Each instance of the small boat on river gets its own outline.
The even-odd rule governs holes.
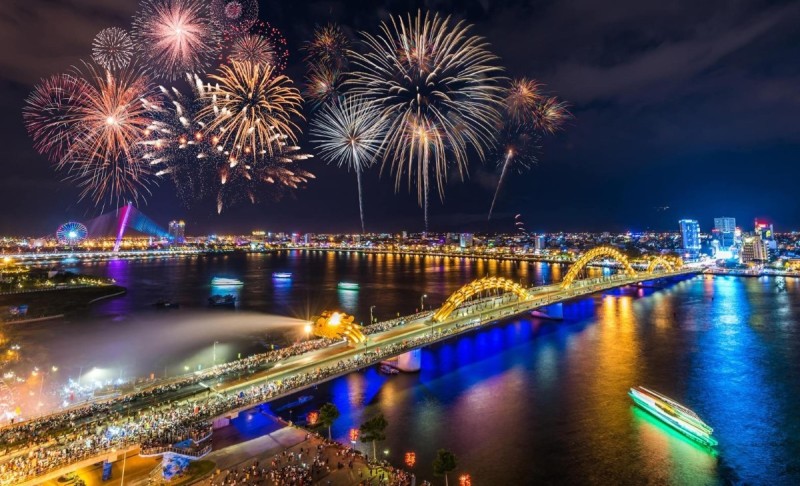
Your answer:
[[[338,283],[338,288],[342,290],[358,290],[359,288],[359,284],[354,282],[349,282],[343,281]]]
[[[231,278],[221,277],[214,277],[211,282],[212,286],[242,286],[245,284],[240,280]]]

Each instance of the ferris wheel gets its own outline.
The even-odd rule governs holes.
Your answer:
[[[56,234],[57,240],[60,244],[73,246],[78,244],[85,240],[88,236],[88,230],[84,224],[76,222],[68,222],[58,227]]]

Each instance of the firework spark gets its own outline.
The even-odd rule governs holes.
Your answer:
[[[101,66],[112,71],[127,67],[133,57],[134,51],[134,45],[129,35],[125,30],[114,27],[104,29],[97,34],[92,43],[92,59]]]
[[[302,117],[300,110],[302,99],[299,92],[285,75],[274,75],[274,66],[235,62],[230,65],[222,65],[217,74],[210,76],[215,83],[203,94],[208,104],[200,111],[199,116],[207,125],[207,133],[214,138],[216,147],[229,151],[232,163],[236,163],[242,158],[254,159],[266,155],[272,156],[279,140],[283,135],[294,145],[300,128],[293,119]]]
[[[319,27],[315,29],[312,40],[307,42],[303,48],[306,52],[305,61],[317,69],[326,68],[333,70],[340,70],[346,67],[348,63],[347,53],[350,48],[350,41],[339,25],[331,23],[323,27]]]
[[[236,38],[231,45],[228,60],[237,62],[266,65],[275,65],[277,57],[274,47],[268,38],[255,34],[244,34]]]
[[[310,172],[297,168],[297,163],[312,157],[308,154],[302,153],[300,147],[287,144],[285,137],[279,137],[272,155],[266,154],[256,159],[252,163],[240,163],[223,165],[219,169],[219,176],[216,191],[217,212],[221,213],[224,208],[231,206],[241,199],[246,199],[254,205],[259,199],[259,195],[263,193],[264,185],[270,185],[271,191],[267,194],[274,199],[280,198],[285,190],[296,189],[314,177]]]
[[[381,117],[379,109],[357,96],[351,96],[335,101],[321,110],[318,116],[313,120],[310,135],[313,143],[317,145],[321,156],[330,163],[335,163],[340,167],[354,170],[357,176],[359,204],[362,232],[365,231],[361,175],[363,171],[373,164],[380,155],[382,143],[385,136],[385,123]]]
[[[142,158],[142,146],[161,100],[150,81],[137,68],[131,68],[115,73],[99,70],[90,64],[84,64],[83,68],[75,68],[75,77],[83,80],[86,90],[76,111],[76,116],[67,122],[66,128],[72,140],[59,165],[68,168],[68,178],[76,182],[82,189],[81,198],[88,197],[98,205],[105,201],[112,203],[127,199],[137,200],[150,183],[150,171],[148,165]]]
[[[468,146],[483,160],[487,148],[493,145],[495,128],[499,123],[499,108],[502,104],[497,77],[501,69],[494,64],[496,59],[482,38],[471,34],[467,24],[420,11],[413,17],[393,17],[390,23],[382,23],[380,35],[363,34],[366,52],[353,54],[353,62],[357,66],[352,79],[353,92],[364,96],[378,105],[389,124],[385,141],[384,165],[389,161],[395,176],[396,190],[400,186],[404,173],[408,173],[408,186],[416,178],[419,204],[424,207],[426,229],[428,221],[428,199],[432,177],[442,199],[449,162],[453,162],[462,178],[467,174]]]
[[[340,71],[323,67],[311,69],[306,80],[304,92],[305,99],[310,101],[313,108],[336,101],[343,91],[344,77]]]
[[[23,109],[23,119],[29,134],[34,142],[34,148],[41,154],[47,156],[49,160],[61,166],[72,143],[80,132],[83,115],[88,104],[91,88],[83,78],[68,74],[55,75],[41,81],[30,94]]]
[[[210,7],[211,17],[222,31],[244,33],[248,31],[255,23],[258,19],[259,6],[257,0],[212,0]]]
[[[210,19],[206,3],[202,0],[142,0],[142,6],[134,21],[134,40],[139,49],[165,78],[172,80],[188,72],[196,72],[208,67],[217,56],[218,40],[218,30]]]

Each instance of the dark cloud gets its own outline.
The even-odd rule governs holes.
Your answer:
[[[615,229],[672,228],[681,216],[699,217],[706,228],[711,217],[726,213],[746,222],[757,214],[774,219],[778,228],[800,227],[800,208],[793,202],[794,182],[800,177],[799,150],[800,76],[800,6],[797,2],[750,0],[666,1],[526,0],[390,0],[382,2],[332,1],[262,1],[262,17],[285,32],[292,54],[289,72],[299,83],[303,72],[298,49],[316,25],[337,20],[355,37],[359,30],[375,30],[389,15],[429,8],[469,21],[492,44],[510,76],[531,76],[546,82],[549,89],[571,102],[576,118],[564,133],[544,138],[539,163],[528,172],[510,177],[499,199],[493,227],[485,222],[497,175],[494,160],[473,164],[466,184],[451,176],[443,204],[433,197],[433,228],[513,229],[512,216],[521,211],[530,229]],[[21,124],[22,101],[38,78],[62,71],[89,54],[91,40],[98,30],[111,25],[127,27],[136,8],[136,0],[7,0],[0,3],[0,130],[3,134],[5,179],[0,182],[0,205],[14,210],[0,213],[0,234],[24,232],[44,234],[59,221],[91,215],[92,207],[76,202],[76,191],[35,154]],[[241,207],[217,217],[211,204],[187,210],[181,206],[168,183],[157,189],[142,211],[161,221],[182,216],[198,231],[249,231],[253,226],[302,231],[354,230],[359,227],[354,177],[314,158],[309,165],[318,177],[305,190],[281,201]],[[421,228],[422,219],[414,194],[394,193],[394,178],[375,170],[366,175],[367,227],[388,230]],[[671,211],[655,212],[654,206],[671,205]]]

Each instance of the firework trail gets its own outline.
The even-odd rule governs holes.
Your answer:
[[[216,59],[219,46],[219,30],[211,21],[206,2],[202,0],[142,0],[141,7],[134,20],[133,38],[138,50],[151,64],[153,69],[166,79],[173,80],[190,72],[198,72],[204,70]]]
[[[114,27],[104,29],[97,34],[92,43],[92,58],[96,63],[105,68],[114,71],[127,67],[134,55],[134,45],[129,35],[125,30]]]
[[[504,127],[500,134],[498,146],[502,149],[502,154],[498,164],[502,167],[501,172],[488,214],[488,220],[490,220],[501,188],[511,168],[515,166],[521,171],[530,167],[536,160],[536,154],[539,148],[538,143],[540,138],[530,124],[517,124],[511,123]]]
[[[246,33],[256,22],[258,19],[259,8],[257,0],[212,0],[210,6],[211,19],[218,27],[221,31],[228,32]]]
[[[386,126],[378,108],[370,104],[359,96],[348,96],[337,100],[324,107],[313,121],[310,133],[312,142],[316,144],[322,157],[330,163],[355,171],[357,179],[359,204],[362,232],[365,232],[365,226],[361,175],[364,170],[373,164],[380,155]]]
[[[223,150],[229,151],[232,163],[237,163],[242,158],[255,159],[264,155],[272,156],[280,138],[285,136],[291,144],[295,143],[300,130],[293,118],[303,119],[300,109],[303,98],[286,75],[274,75],[274,66],[235,62],[230,65],[222,65],[216,74],[209,77],[216,83],[203,93],[207,105],[201,109],[198,115],[207,126],[207,133],[218,141],[214,143]]]
[[[407,172],[409,188],[416,177],[418,201],[424,208],[426,230],[428,226],[428,202],[432,176],[442,200],[449,162],[453,162],[463,180],[468,171],[468,146],[483,160],[487,148],[493,145],[496,128],[499,124],[502,88],[498,86],[500,69],[494,64],[496,59],[482,38],[471,34],[469,25],[421,11],[414,16],[393,17],[389,23],[382,23],[380,35],[362,34],[366,51],[353,54],[354,73],[347,83],[352,86],[352,91],[377,105],[388,124],[384,145],[384,167],[388,161],[395,176],[395,185],[398,190],[403,177]]]
[[[324,67],[332,70],[341,70],[347,67],[348,63],[348,59],[347,54],[350,49],[350,41],[339,25],[332,23],[325,26],[316,28],[313,34],[312,40],[305,43],[303,49],[306,53],[305,60],[311,67],[319,69]]]
[[[539,148],[540,133],[552,134],[560,130],[571,116],[565,103],[554,97],[549,97],[542,93],[543,85],[532,79],[523,78],[512,80],[506,92],[504,122],[501,128],[499,145],[501,149],[499,165],[502,169],[487,217],[490,221],[501,188],[512,166],[516,165],[520,170],[528,168],[536,159],[535,155]]]

